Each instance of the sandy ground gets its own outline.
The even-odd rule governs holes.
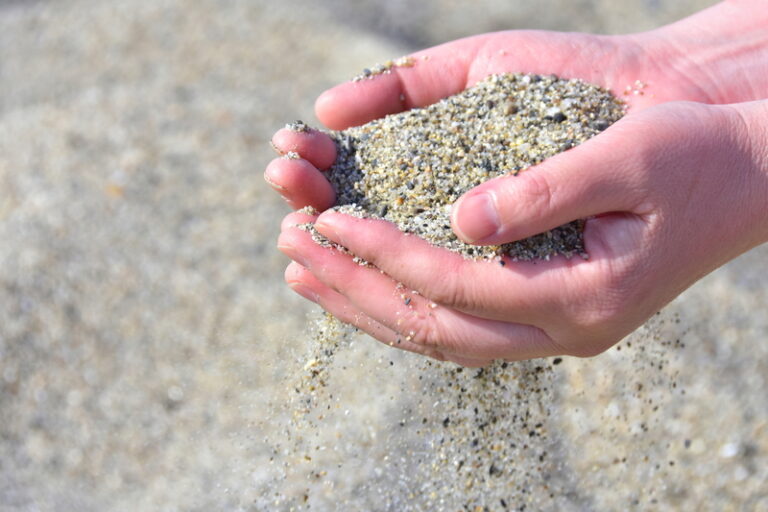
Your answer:
[[[281,284],[286,261],[273,247],[279,221],[288,209],[264,184],[260,172],[272,156],[267,143],[275,128],[298,117],[312,122],[312,101],[321,90],[369,66],[421,46],[487,30],[528,27],[615,32],[652,28],[714,2],[659,0],[504,1],[494,0],[358,1],[131,0],[111,1],[0,2],[0,510],[265,510],[264,493],[273,483],[267,428],[279,412],[291,359],[302,351],[307,306]],[[668,307],[659,340],[683,339],[685,348],[661,348],[663,357],[613,350],[595,360],[564,362],[556,400],[562,466],[575,510],[655,509],[768,510],[768,314],[767,247],[760,247],[707,277]],[[345,379],[353,384],[386,368],[387,349],[364,339]],[[371,403],[371,391],[359,385],[349,403]],[[637,399],[640,380],[652,389]],[[634,428],[646,423],[648,434]],[[657,459],[643,462],[643,452]]]

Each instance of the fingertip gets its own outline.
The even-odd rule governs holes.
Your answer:
[[[323,170],[329,168],[334,162],[336,158],[336,146],[334,142],[328,134],[318,130],[312,129],[308,129],[305,131],[297,131],[286,128],[283,128],[276,132],[271,141],[273,146],[279,153],[284,154],[290,152],[294,152],[311,163],[317,168]]]
[[[321,300],[320,294],[315,291],[312,286],[305,282],[300,280],[289,280],[288,275],[290,264],[289,267],[286,271],[286,283],[291,289],[291,290],[308,300],[315,303],[319,304]]]
[[[293,212],[285,216],[281,222],[281,230],[284,230],[296,227],[303,224],[308,224],[316,222],[317,216],[315,215],[311,215],[303,212],[297,211],[298,212]]]
[[[337,230],[343,228],[345,219],[347,216],[335,210],[326,210],[319,215],[316,220],[316,226],[321,233],[325,230]]]
[[[315,115],[324,125],[333,130],[340,130],[349,127],[342,122],[336,111],[339,101],[338,97],[339,95],[337,90],[339,86],[335,87],[325,91],[319,96],[315,102]]]
[[[282,194],[286,191],[286,187],[280,183],[284,159],[282,158],[276,158],[268,163],[263,176],[265,181],[276,191]]]
[[[278,249],[290,258],[296,260],[294,256],[297,246],[301,245],[301,235],[298,229],[294,229],[290,227],[280,232],[276,245]]]
[[[270,142],[273,148],[281,155],[283,155],[291,151],[296,151],[297,149],[296,139],[299,134],[286,128],[280,128],[273,136]]]
[[[335,194],[330,183],[320,171],[308,161],[301,158],[276,158],[268,164],[264,174],[265,181],[286,199],[293,208],[297,209],[310,206],[322,211],[332,206],[335,200]]]
[[[454,233],[462,240],[467,243],[480,245],[494,242],[485,242],[496,235],[501,227],[501,223],[495,197],[489,192],[465,194],[455,203],[451,213],[451,223]]]
[[[298,283],[302,283],[306,281],[306,275],[311,273],[307,269],[296,262],[292,260],[288,265],[285,270],[284,275],[285,280],[287,284]]]

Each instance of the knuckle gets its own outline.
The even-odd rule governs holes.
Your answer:
[[[432,353],[439,354],[450,345],[448,338],[443,330],[439,321],[435,316],[427,314],[417,314],[405,323],[404,335],[406,340],[416,345],[424,348],[424,353],[433,357]]]
[[[433,320],[428,316],[425,317],[420,315],[415,317],[412,321],[407,323],[406,339],[420,346],[426,347],[428,349],[437,349],[442,346],[439,334],[437,333]]]
[[[598,332],[603,330],[617,320],[625,309],[623,298],[614,292],[610,291],[606,291],[594,297],[588,307],[584,312],[584,321],[581,326],[588,332]]]
[[[624,271],[617,272],[612,270],[600,272],[589,277],[588,281],[580,285],[578,299],[570,301],[564,312],[565,326],[560,332],[559,338],[566,341],[562,343],[570,355],[581,357],[591,357],[602,352],[618,341],[616,333],[621,331],[633,309],[632,305],[634,293],[631,288],[631,280],[627,279]]]
[[[441,268],[439,274],[428,280],[425,284],[423,294],[431,300],[439,304],[461,310],[470,307],[473,302],[472,298],[471,287],[473,281],[466,279],[466,275],[462,270],[463,261],[454,263],[447,267]]]
[[[585,327],[592,332],[601,330],[620,321],[628,311],[638,287],[638,280],[643,274],[642,269],[637,268],[637,265],[631,262],[613,262],[607,261],[596,269],[596,273],[592,277],[593,284],[590,288],[590,292],[585,296],[580,313],[585,320]]]
[[[536,211],[548,211],[554,202],[555,189],[545,173],[532,172],[525,174],[527,180],[524,187],[520,187],[519,192],[520,196],[518,200],[526,209],[530,209]]]
[[[448,282],[432,285],[425,290],[425,295],[435,302],[442,305],[454,307],[460,307],[459,305],[463,302],[461,293],[456,288],[449,283]],[[451,278],[447,278],[446,281],[452,280]]]

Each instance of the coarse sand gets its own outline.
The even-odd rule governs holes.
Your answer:
[[[348,213],[393,221],[404,232],[418,235],[431,243],[473,258],[508,256],[513,260],[547,259],[556,254],[586,256],[581,235],[583,223],[578,220],[525,240],[498,246],[475,246],[464,243],[455,236],[450,225],[450,207],[460,196],[482,182],[501,176],[515,175],[553,155],[568,150],[604,130],[624,115],[624,105],[605,89],[574,79],[568,80],[550,76],[515,74],[491,75],[462,92],[424,108],[409,110],[342,131],[330,133],[337,145],[337,159],[326,175],[334,187],[338,207]]]

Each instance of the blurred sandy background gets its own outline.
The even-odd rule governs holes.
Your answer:
[[[272,156],[267,142],[275,129],[294,119],[314,120],[311,103],[320,91],[368,66],[414,49],[479,32],[509,28],[541,28],[612,33],[653,28],[715,3],[709,0],[516,0],[269,1],[263,0],[44,1],[0,0],[0,510],[252,510],[264,479],[266,452],[258,425],[269,416],[287,360],[305,341],[302,331],[308,306],[281,284],[285,259],[274,248],[279,220],[289,210],[262,181],[262,169]],[[705,279],[670,307],[686,322],[686,345],[676,379],[688,392],[663,414],[679,435],[682,471],[691,487],[670,502],[712,510],[768,510],[768,381],[768,304],[767,247],[761,247]],[[579,407],[585,409],[606,407],[581,396]],[[610,354],[600,364],[610,368]]]

